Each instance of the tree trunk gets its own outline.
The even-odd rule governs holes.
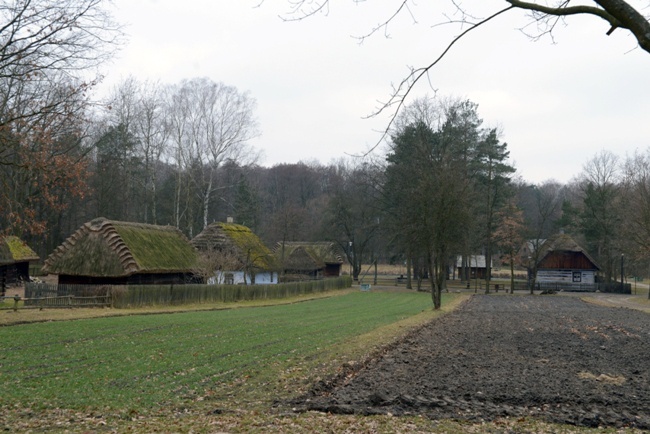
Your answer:
[[[441,305],[441,295],[440,288],[437,286],[436,281],[433,276],[435,266],[430,259],[428,268],[430,276],[430,285],[433,305],[436,310],[440,309]]]
[[[412,258],[410,254],[408,254],[407,259],[407,265],[406,263],[407,268],[406,273],[407,277],[407,281],[406,288],[408,289],[412,289]]]
[[[534,290],[536,282],[536,278],[537,270],[536,266],[534,267],[533,267],[531,271],[531,275],[529,281],[529,286],[531,296],[533,293],[534,295]]]
[[[175,199],[176,199],[174,214],[175,214],[175,218],[176,228],[180,228],[180,211],[181,189],[181,182],[180,167],[178,170],[176,190],[176,195]]]
[[[510,293],[513,294],[514,292],[514,283],[515,285],[514,278],[514,259],[513,255],[510,255],[510,270],[511,274],[510,279]]]
[[[151,208],[152,216],[152,222],[155,226],[157,223],[157,195],[156,182],[157,178],[154,170],[154,174],[152,176],[152,210]]]
[[[208,184],[205,190],[203,200],[203,228],[205,229],[208,225],[208,219],[209,207],[210,197],[212,189],[212,176],[210,176],[210,178],[208,182]]]
[[[435,255],[433,258],[430,254],[428,260],[428,266],[432,296],[434,307],[437,310],[441,308],[441,295],[444,283],[446,277],[444,267],[444,261],[440,258],[444,258],[444,255]]]
[[[485,269],[486,273],[485,280],[486,286],[485,290],[485,294],[489,294],[490,292],[491,270],[490,264],[491,262],[491,258],[489,242],[488,243],[488,248],[486,249],[485,262]]]

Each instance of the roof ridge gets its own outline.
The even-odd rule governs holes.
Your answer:
[[[84,224],[60,244],[44,262],[44,269],[48,268],[54,259],[61,259],[68,250],[74,247],[81,238],[91,233],[98,233],[106,242],[109,248],[114,251],[117,256],[124,271],[128,273],[138,272],[139,267],[125,242],[116,230],[114,226],[114,221],[107,219],[103,217],[99,217]]]
[[[101,226],[99,232],[101,232],[108,245],[116,254],[125,271],[128,273],[136,273],[140,268],[130,249],[115,228],[114,222],[108,221]]]

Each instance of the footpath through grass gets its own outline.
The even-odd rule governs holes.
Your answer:
[[[248,382],[255,384],[262,399],[264,394],[259,385],[298,369],[307,359],[325,363],[336,345],[431,309],[430,295],[426,293],[406,292],[354,292],[346,295],[286,305],[226,310],[90,319],[18,325],[0,329],[0,413],[8,409],[29,408],[35,412],[52,409],[97,410],[112,413],[141,413],[162,407],[178,407],[208,399],[247,399],[233,396],[233,386]]]

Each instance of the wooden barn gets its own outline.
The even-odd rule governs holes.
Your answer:
[[[272,253],[248,227],[230,222],[218,222],[209,225],[190,242],[198,250],[201,257],[202,268],[206,269],[208,283],[217,284],[278,284],[278,265]]]
[[[559,284],[567,289],[571,289],[577,287],[587,288],[596,284],[596,276],[600,268],[589,254],[568,235],[564,234],[559,234],[546,240],[541,247],[540,258],[537,264],[537,282],[542,285],[547,284]]]
[[[466,276],[470,279],[485,279],[487,274],[486,260],[485,255],[471,255],[464,260],[463,256],[456,256],[456,261],[453,272],[453,279],[459,279],[463,280]],[[493,260],[490,264],[490,269],[493,270]],[[467,275],[464,271],[468,271]]]
[[[59,284],[108,284],[112,285],[155,284],[179,284],[198,281],[194,274],[197,269],[198,253],[179,229],[174,227],[108,220],[104,218],[98,218],[83,225],[57,248],[46,260],[43,271],[49,274],[57,274]]]
[[[15,284],[21,281],[29,281],[29,265],[30,261],[38,261],[39,257],[26,243],[16,236],[0,236],[0,293],[4,296],[6,286]]]
[[[333,242],[278,242],[275,249],[276,255],[282,265],[284,273],[288,275],[303,275],[313,279],[317,279],[331,277],[340,277],[344,261],[340,250]]]

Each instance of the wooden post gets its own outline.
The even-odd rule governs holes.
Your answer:
[[[20,297],[17,293],[14,297],[14,304],[13,311],[16,312],[17,312],[18,306],[18,302],[20,301]]]

